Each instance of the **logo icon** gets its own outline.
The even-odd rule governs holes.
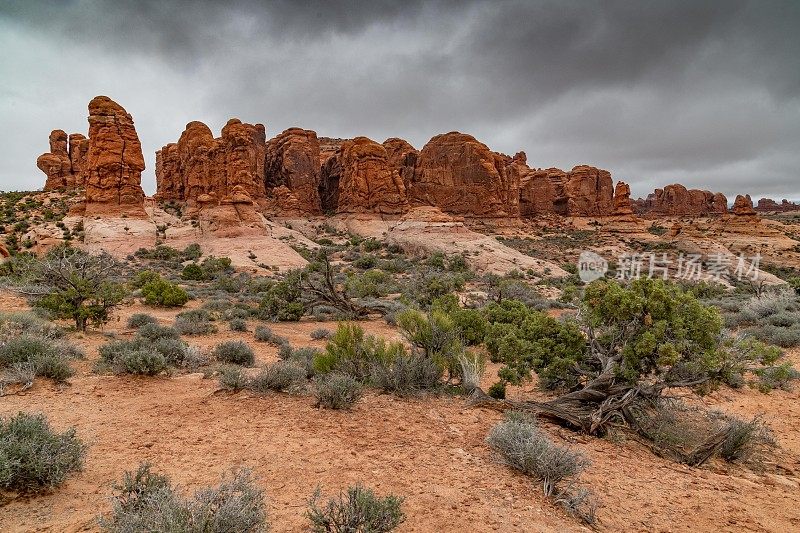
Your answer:
[[[608,263],[603,257],[596,253],[591,251],[583,251],[579,256],[577,265],[578,269],[578,273],[581,280],[586,283],[596,280],[604,276],[608,270]]]

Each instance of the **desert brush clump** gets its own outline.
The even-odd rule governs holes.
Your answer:
[[[251,471],[247,469],[234,470],[217,486],[197,490],[192,497],[182,495],[166,476],[152,472],[150,465],[145,463],[139,466],[136,472],[125,472],[121,483],[113,485],[115,491],[110,515],[100,517],[99,523],[102,530],[109,533],[125,533],[137,531],[166,531],[198,533],[262,533],[269,530],[263,492],[257,485]]]
[[[60,485],[71,472],[82,470],[87,447],[77,438],[75,429],[71,428],[60,434],[54,431],[44,415],[21,412],[8,418],[0,418],[0,489],[26,493],[36,493],[53,489]]]
[[[213,351],[213,355],[219,362],[244,366],[252,366],[255,361],[255,356],[253,351],[248,344],[243,341],[238,340],[236,341],[226,341],[216,345]]]
[[[349,409],[362,397],[362,384],[350,375],[337,372],[332,372],[325,374],[316,376],[315,381],[316,406],[331,409]]]
[[[132,374],[153,376],[169,370],[170,368],[187,366],[192,355],[192,349],[180,339],[178,332],[173,328],[150,323],[139,328],[135,336],[129,340],[112,341],[101,346],[99,350],[101,358],[97,367],[98,371],[110,370],[116,374]]]
[[[405,515],[402,510],[403,498],[392,495],[382,497],[376,496],[373,491],[360,485],[356,485],[341,492],[336,498],[330,498],[326,503],[321,504],[322,495],[319,487],[314,493],[308,503],[309,508],[306,513],[311,525],[311,530],[315,533],[344,533],[357,532],[386,533],[394,530],[405,521]]]
[[[293,362],[279,361],[266,366],[248,382],[246,388],[261,393],[270,391],[281,392],[299,392],[305,389],[307,376],[305,368]]]
[[[19,384],[26,388],[30,387],[37,376],[51,379],[58,383],[64,382],[75,373],[70,365],[72,360],[84,357],[82,352],[76,347],[62,338],[63,332],[53,324],[29,313],[0,313],[0,394],[6,385]]]
[[[594,521],[594,501],[589,492],[584,489],[575,490],[575,481],[589,463],[581,454],[556,444],[538,427],[534,418],[527,414],[511,411],[506,414],[506,418],[491,429],[486,440],[496,455],[496,459],[501,463],[532,477],[541,482],[544,495],[552,497],[569,512],[590,523]]]
[[[380,363],[387,363],[407,351],[401,343],[388,343],[383,339],[370,335],[366,335],[362,327],[357,324],[348,322],[339,324],[336,332],[330,337],[324,352],[318,354],[314,360],[314,369],[319,373],[337,372],[346,374],[362,382],[367,381],[371,374],[373,365]]]
[[[144,313],[135,313],[129,317],[127,322],[127,326],[132,329],[137,329],[148,324],[158,324],[157,319],[151,315]]]
[[[182,312],[177,315],[174,323],[175,329],[183,335],[205,335],[217,332],[217,326],[213,323],[214,318],[206,309],[195,309]]]
[[[140,289],[146,305],[165,307],[181,307],[189,300],[189,296],[187,292],[178,285],[162,278],[159,276],[156,278],[146,282]]]

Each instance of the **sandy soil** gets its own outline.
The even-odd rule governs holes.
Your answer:
[[[404,495],[407,520],[399,531],[575,531],[588,529],[543,497],[536,483],[495,462],[483,439],[500,415],[489,410],[466,408],[461,398],[449,396],[403,399],[371,392],[349,413],[315,409],[311,396],[230,394],[218,391],[216,379],[204,379],[202,374],[178,374],[171,377],[142,378],[95,375],[90,371],[99,346],[108,340],[107,334],[126,335],[125,318],[144,309],[137,305],[123,309],[105,331],[72,336],[74,341],[85,348],[88,358],[76,364],[78,372],[69,385],[59,388],[41,379],[27,392],[0,397],[0,416],[22,411],[45,412],[56,429],[76,425],[79,435],[90,445],[85,468],[52,493],[32,498],[15,498],[0,507],[0,531],[96,531],[96,515],[110,509],[111,484],[142,461],[149,461],[188,491],[214,483],[231,467],[245,465],[254,469],[267,495],[270,519],[274,531],[304,531],[305,501],[319,484],[327,495],[358,481],[380,492]],[[800,393],[777,391],[767,396],[750,389],[741,392],[725,390],[703,400],[708,406],[744,416],[763,414],[775,431],[782,448],[764,473],[718,463],[695,470],[657,457],[637,443],[590,438],[553,426],[545,426],[554,439],[582,451],[592,462],[580,481],[594,490],[600,502],[597,529],[604,531],[788,531],[800,529]],[[243,338],[256,349],[259,363],[275,360],[275,348],[252,340],[253,322],[245,334],[222,331],[216,336],[189,338],[189,342],[208,349],[224,338]],[[288,337],[294,345],[322,345],[308,334],[319,326],[334,328],[334,323],[303,322],[271,326],[275,332]],[[397,332],[382,322],[369,322],[364,325],[369,332],[397,338]],[[24,309],[24,301],[0,294],[0,306],[5,310]],[[147,310],[168,324],[177,312]],[[533,394],[532,384],[513,395]],[[485,378],[487,384],[493,381],[492,368]],[[800,363],[800,351],[790,355]]]

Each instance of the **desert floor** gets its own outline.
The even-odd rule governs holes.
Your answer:
[[[88,358],[75,363],[76,374],[65,387],[39,379],[29,391],[0,397],[0,416],[21,411],[45,413],[57,430],[76,425],[79,436],[90,445],[85,468],[52,493],[30,498],[7,496],[0,506],[0,531],[97,531],[97,515],[109,511],[113,482],[145,460],[188,491],[217,483],[223,473],[236,466],[252,467],[266,492],[272,531],[304,531],[306,501],[318,485],[327,496],[358,481],[382,494],[404,495],[407,519],[398,531],[568,531],[589,529],[543,496],[537,483],[495,462],[483,438],[501,414],[465,406],[464,398],[446,396],[403,399],[371,391],[349,412],[316,409],[309,395],[230,393],[219,391],[217,380],[199,373],[150,378],[93,374],[92,368],[107,334],[132,335],[124,325],[129,314],[145,311],[169,325],[177,311],[154,310],[136,305],[122,308],[104,331],[70,335],[71,340],[85,349]],[[763,394],[753,389],[719,391],[701,400],[709,407],[746,417],[762,414],[773,429],[781,447],[762,473],[718,462],[695,470],[657,457],[635,441],[587,437],[549,424],[544,426],[556,441],[581,450],[592,462],[580,481],[593,489],[599,501],[597,530],[605,531],[800,531],[800,391]],[[221,330],[219,334],[187,338],[188,342],[207,349],[226,338],[243,338],[256,350],[259,364],[277,359],[275,347],[253,341],[251,321],[248,332],[236,333]],[[319,327],[335,328],[335,324],[305,321],[271,325],[274,332],[288,337],[293,346],[322,345],[324,341],[312,341],[308,333]],[[0,292],[0,308],[6,311],[27,309],[25,301]],[[398,332],[381,321],[364,323],[367,332],[398,338]],[[516,396],[538,394],[531,384],[512,392]],[[496,367],[488,368],[485,385],[494,381]],[[800,363],[800,349],[788,353],[795,364]]]

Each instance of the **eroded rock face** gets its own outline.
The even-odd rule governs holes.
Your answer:
[[[755,208],[756,212],[783,212],[800,210],[800,204],[795,203],[788,200],[784,199],[779,203],[772,199],[764,198],[760,198]]]
[[[322,167],[320,193],[323,208],[326,212],[347,213],[376,213],[392,215],[402,214],[408,210],[408,202],[406,188],[399,169],[392,166],[388,152],[384,146],[365,137],[359,137],[345,141],[335,155],[329,158]]]
[[[322,213],[319,195],[320,177],[320,143],[314,131],[297,128],[291,128],[272,139],[266,144],[265,169],[265,183],[268,194],[275,202],[280,210],[298,214],[303,213],[315,215]],[[275,188],[281,188],[276,193]]]
[[[232,119],[223,127],[220,138],[215,138],[207,125],[198,121],[189,122],[177,143],[165,145],[156,155],[157,199],[185,201],[192,207],[219,203],[242,191],[253,201],[262,200],[266,197],[264,179],[264,163],[266,151],[266,134],[264,125],[243,123],[238,119]]]
[[[63,130],[53,130],[49,137],[50,151],[41,155],[37,160],[37,167],[45,173],[47,177],[43,190],[63,189],[83,186],[84,178],[83,169],[88,147],[88,140],[81,134],[72,134],[68,136]]]
[[[671,184],[661,189],[657,189],[644,200],[640,200],[636,202],[637,211],[643,214],[650,214],[670,216],[701,216],[723,214],[727,212],[727,198],[721,193],[713,193],[709,191],[694,189],[688,189],[680,184]]]
[[[413,179],[416,163],[419,153],[411,144],[404,140],[399,138],[390,138],[384,141],[383,145],[386,150],[390,167],[398,172],[407,191]]]
[[[749,194],[747,195],[737,195],[734,202],[731,212],[735,215],[740,216],[749,216],[756,215],[752,200]]]
[[[634,213],[633,205],[630,196],[631,192],[630,187],[627,183],[620,181],[616,184],[613,201],[614,201],[613,215],[630,215]]]
[[[509,161],[469,135],[455,132],[434,136],[419,153],[412,182],[409,188],[409,203],[414,206],[432,205],[447,213],[476,217],[516,217],[519,213],[519,194],[520,178],[519,173],[509,169]]]
[[[567,173],[560,169],[554,168],[532,170],[522,177],[520,191],[520,215],[527,217],[543,214],[555,213],[555,204],[559,194],[563,193],[563,187],[567,177]]]
[[[611,214],[613,210],[613,201],[614,187],[611,174],[607,171],[586,165],[575,166],[567,175],[567,179],[564,183],[563,192],[556,201],[556,212],[568,216],[606,216]]]
[[[126,112],[124,108],[106,96],[97,96],[89,104],[89,141],[85,159],[86,215],[104,212],[127,212],[139,214],[144,213],[143,203],[144,195],[141,185],[141,173],[145,167],[144,158],[131,115]]]

